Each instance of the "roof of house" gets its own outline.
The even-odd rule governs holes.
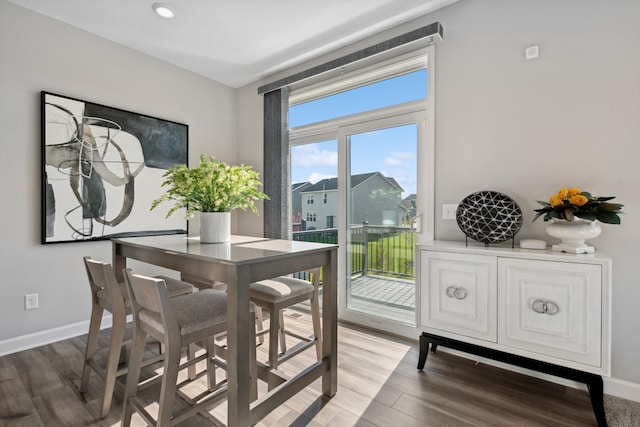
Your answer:
[[[415,208],[416,200],[416,194],[414,193],[409,195],[402,200],[400,204],[406,209],[410,209]]]
[[[307,181],[305,182],[296,183],[292,184],[291,189],[292,192],[296,191],[300,191],[305,189],[312,185],[310,182]]]
[[[365,181],[376,175],[378,175],[389,182],[393,186],[397,188],[398,190],[403,191],[402,187],[397,182],[393,177],[385,177],[381,172],[372,172],[370,173],[351,175],[351,189],[356,187]],[[313,192],[324,191],[337,190],[337,177],[332,177],[321,180],[309,187],[300,192]]]

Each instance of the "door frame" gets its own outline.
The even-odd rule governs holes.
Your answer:
[[[338,304],[338,315],[341,320],[404,336],[415,338],[417,323],[410,325],[378,317],[373,314],[349,309],[348,304],[348,291],[347,282],[350,232],[349,234],[349,208],[348,181],[350,158],[350,148],[349,135],[412,124],[416,124],[417,128],[416,155],[417,169],[416,208],[417,228],[416,226],[417,241],[433,240],[433,179],[435,162],[434,158],[433,139],[429,136],[432,126],[428,126],[428,110],[423,108],[418,110],[374,120],[348,124],[338,128],[338,182],[343,183],[338,186],[338,241],[339,245],[338,256],[339,293]],[[416,288],[416,316],[418,311],[419,304],[417,300],[418,293]]]

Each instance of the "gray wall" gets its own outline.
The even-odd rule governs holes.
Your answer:
[[[0,305],[0,351],[26,343],[28,335],[57,328],[54,333],[63,335],[76,329],[85,331],[91,301],[81,258],[85,255],[110,261],[111,248],[109,242],[98,242],[40,245],[40,206],[41,146],[40,91],[43,90],[188,124],[190,140],[190,163],[196,162],[200,153],[214,155],[228,162],[236,162],[235,132],[236,126],[235,90],[82,31],[0,0],[0,124],[2,149],[0,175],[0,220],[2,237],[0,241],[0,269],[2,273]],[[41,306],[38,310],[24,311],[24,294],[38,292]],[[46,332],[32,340],[46,339],[51,333]],[[191,229],[198,230],[197,224]]]
[[[591,242],[613,259],[613,377],[640,384],[640,334],[638,308],[640,301],[640,265],[635,244],[640,234],[638,185],[640,181],[640,72],[640,2],[633,0],[463,0],[444,9],[398,28],[275,76],[281,77],[438,20],[444,26],[445,40],[436,47],[436,207],[435,234],[437,239],[464,240],[455,222],[440,219],[443,203],[456,203],[471,192],[488,189],[502,191],[515,199],[524,211],[525,221],[518,238],[536,237],[552,241],[545,233],[543,221],[532,223],[536,200],[545,200],[562,186],[577,186],[598,195],[615,195],[626,211],[620,226],[604,225],[602,235]],[[271,80],[266,79],[238,90],[238,105],[246,125],[238,129],[240,161],[257,165],[261,159],[262,99],[256,95],[256,87]],[[540,46],[540,58],[525,62],[523,49],[535,44]]]

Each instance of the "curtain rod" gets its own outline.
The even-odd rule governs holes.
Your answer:
[[[439,21],[431,24],[363,49],[328,62],[294,74],[271,83],[262,86],[258,88],[258,94],[261,95],[281,88],[290,84],[298,82],[367,58],[381,53],[419,40],[437,35],[442,41],[443,37],[443,28]]]

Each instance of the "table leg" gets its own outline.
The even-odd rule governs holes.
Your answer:
[[[331,249],[329,264],[323,267],[323,328],[322,332],[323,336],[322,349],[323,360],[329,359],[329,370],[323,374],[322,381],[322,389],[325,396],[333,397],[337,391],[337,249]]]
[[[120,246],[117,242],[113,242],[112,247],[112,261],[113,265],[112,266],[114,270],[117,281],[121,283],[124,282],[124,273],[123,271],[126,267],[126,258],[120,254]]]
[[[228,396],[228,426],[250,426],[250,368],[249,345],[256,345],[250,342],[250,328],[254,328],[253,319],[250,314],[249,293],[249,284],[248,275],[239,270],[236,279],[228,282],[227,294],[228,298],[227,307],[227,339],[228,355],[227,360]]]

